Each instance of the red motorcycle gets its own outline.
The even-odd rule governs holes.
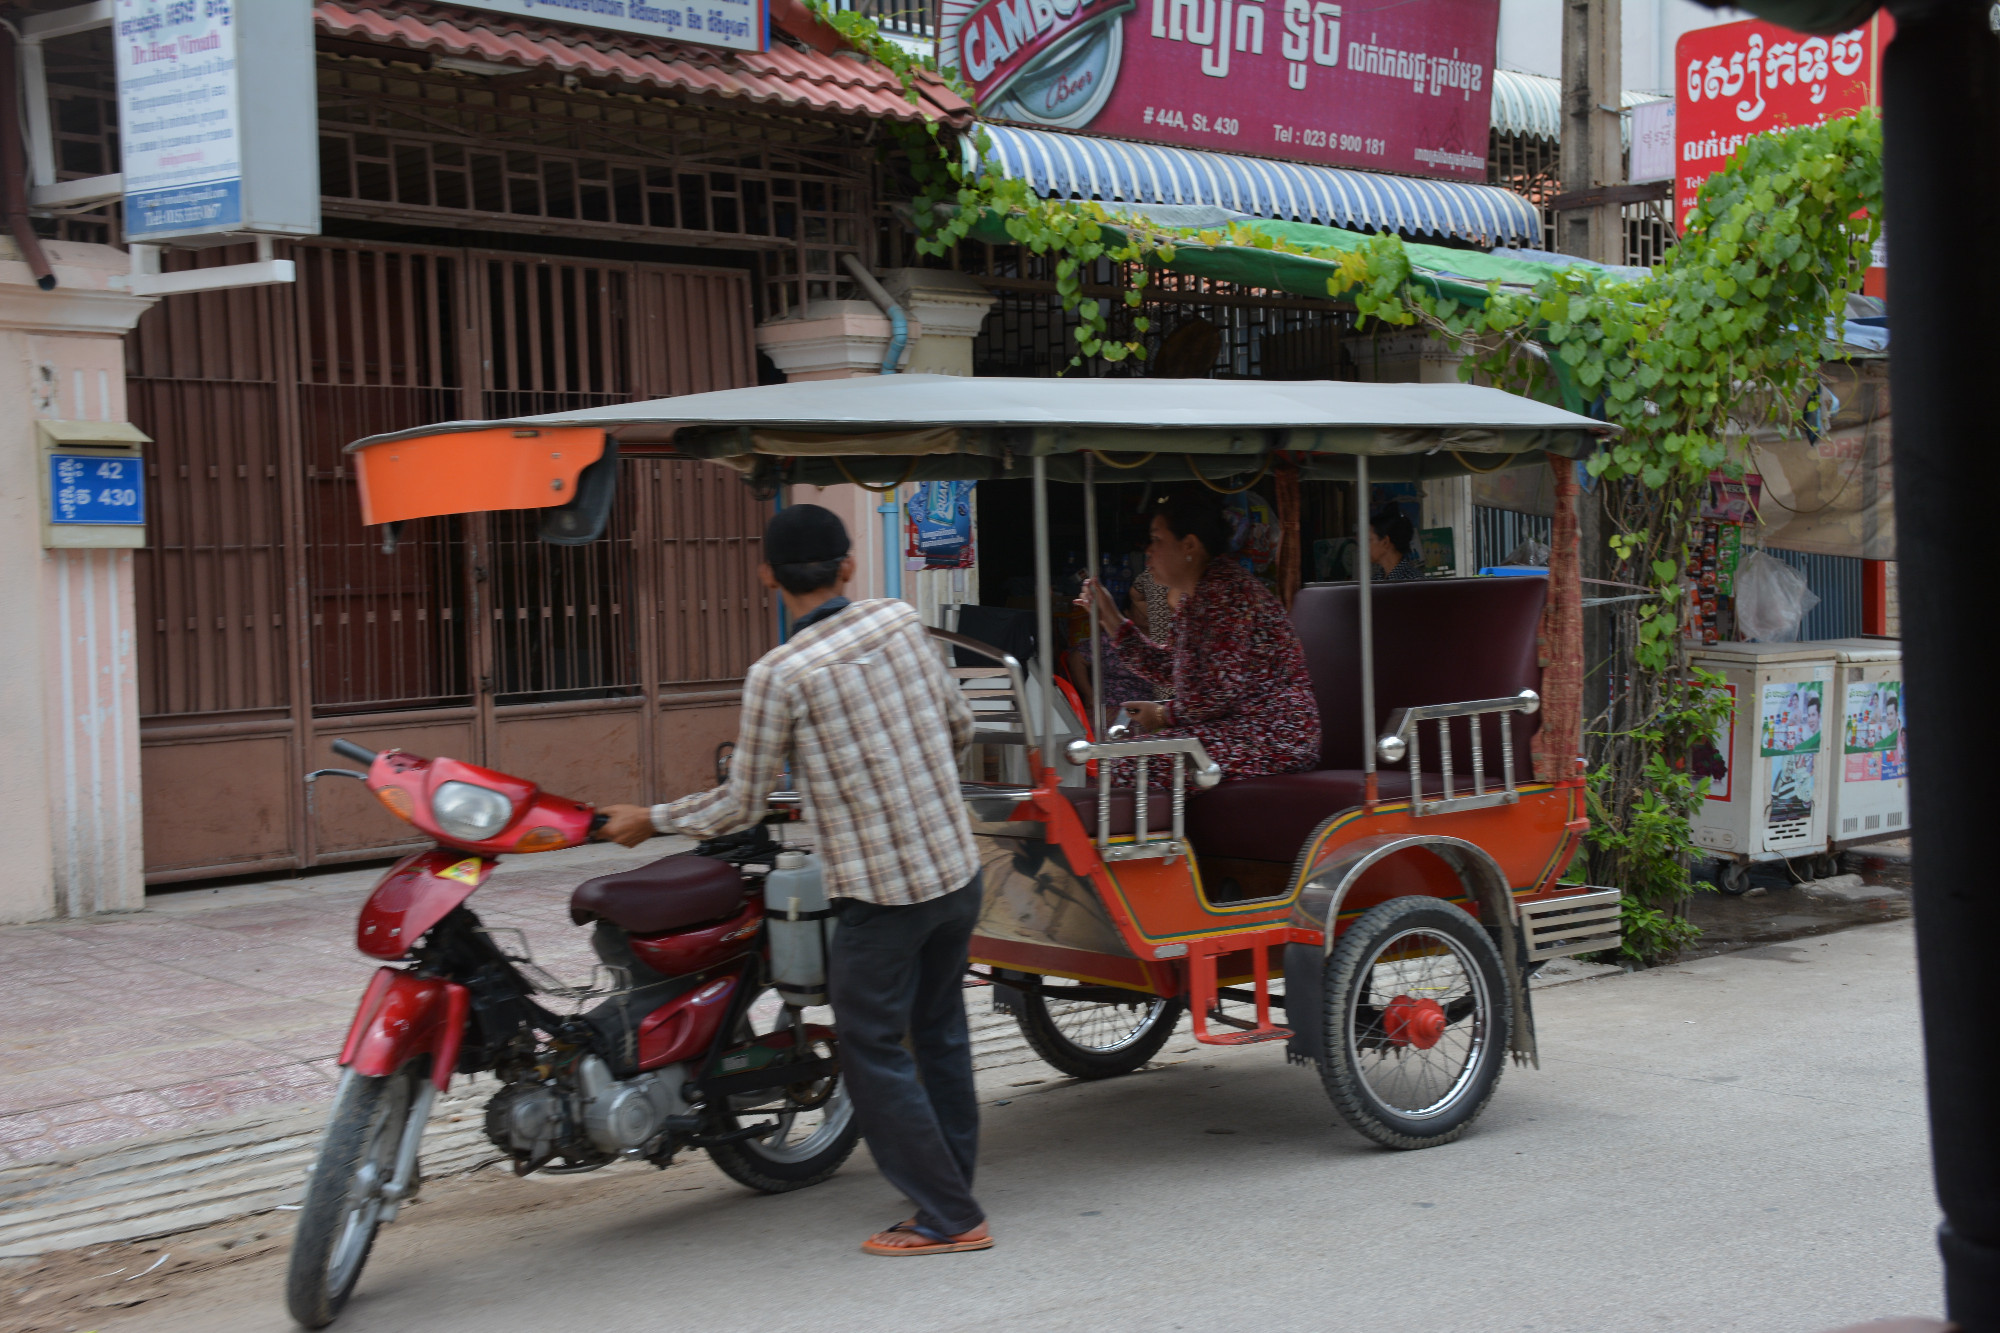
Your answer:
[[[357,947],[387,962],[368,984],[338,1060],[344,1072],[299,1215],[288,1271],[288,1310],[305,1327],[328,1325],[349,1298],[379,1230],[418,1191],[420,1142],[432,1101],[456,1073],[494,1072],[501,1084],[486,1106],[485,1132],[518,1173],[591,1171],[625,1159],[665,1167],[680,1150],[703,1148],[724,1172],[751,1189],[780,1194],[827,1179],[853,1151],[859,1134],[839,1078],[835,1035],[823,1008],[827,909],[811,856],[774,841],[770,827],[791,817],[775,813],[754,828],[632,870],[588,880],[572,893],[571,920],[591,927],[599,966],[590,986],[568,987],[533,964],[517,932],[486,928],[465,904],[504,855],[582,845],[603,822],[590,806],[543,792],[525,780],[450,759],[371,751],[339,739],[332,748],[368,769],[319,771],[364,780],[383,805],[439,844],[401,860],[380,880],[359,916]]]

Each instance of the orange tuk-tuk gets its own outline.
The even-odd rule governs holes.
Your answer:
[[[1063,1073],[1091,1079],[1132,1071],[1152,1059],[1186,1012],[1197,1042],[1229,1045],[1284,1040],[1294,1062],[1315,1064],[1341,1116],[1379,1144],[1414,1149],[1457,1138],[1488,1102],[1506,1059],[1536,1056],[1527,979],[1545,960],[1618,947],[1619,893],[1560,882],[1587,828],[1579,746],[1580,656],[1574,525],[1559,514],[1550,577],[1438,579],[1373,586],[1365,558],[1354,582],[1304,585],[1290,603],[1322,720],[1320,769],[1224,781],[1198,740],[1134,736],[1102,717],[1066,717],[1056,688],[1048,483],[1078,484],[1086,491],[1089,570],[1100,568],[1092,490],[1104,465],[1123,480],[1238,482],[1277,464],[1308,481],[1413,481],[1516,466],[1554,466],[1565,495],[1574,458],[1613,427],[1477,385],[1124,379],[1000,379],[899,375],[735,390],[502,421],[450,423],[362,440],[350,446],[369,524],[488,509],[543,509],[545,539],[587,542],[604,530],[620,453],[711,460],[760,487],[1032,478],[1039,660],[1028,665],[966,636],[934,630],[980,720],[979,742],[1023,747],[1029,782],[963,784],[984,867],[985,904],[971,956],[1038,1053]],[[1135,761],[1135,785],[1113,786],[1114,765]],[[1359,550],[1367,550],[1367,503],[1357,504]]]

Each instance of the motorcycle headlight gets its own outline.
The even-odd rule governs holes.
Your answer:
[[[431,803],[432,816],[439,828],[454,837],[469,841],[484,841],[500,833],[513,819],[513,804],[505,795],[491,789],[460,781],[450,781],[440,785],[433,795]]]

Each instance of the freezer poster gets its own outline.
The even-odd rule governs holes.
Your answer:
[[[1722,688],[1728,693],[1731,703],[1728,719],[1710,736],[1696,738],[1690,748],[1689,765],[1692,777],[1709,779],[1705,798],[1710,801],[1728,802],[1731,798],[1731,768],[1736,722],[1737,687],[1733,684],[1725,684]]]
[[[1852,681],[1847,686],[1844,714],[1844,781],[1898,780],[1905,777],[1902,681]]]
[[[1770,800],[1766,820],[1767,826],[1808,818],[1812,815],[1816,781],[1815,764],[1817,756],[1810,752],[1778,755],[1770,763]]]
[[[1814,754],[1820,749],[1824,683],[1820,681],[1770,682],[1763,686],[1760,703],[1760,733],[1761,753],[1764,757]]]

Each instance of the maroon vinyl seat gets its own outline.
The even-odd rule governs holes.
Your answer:
[[[1136,821],[1135,789],[1131,787],[1113,787],[1112,792],[1112,835],[1129,836],[1133,834]],[[1065,787],[1060,790],[1072,803],[1087,833],[1095,837],[1098,830],[1098,797],[1096,786]],[[1166,832],[1171,830],[1171,795],[1163,788],[1154,788],[1149,796],[1147,824],[1149,832]]]
[[[632,870],[591,879],[574,890],[571,900],[571,918],[579,926],[600,918],[632,934],[653,934],[726,918],[740,909],[746,892],[740,870],[722,861],[682,852]]]
[[[1320,584],[1300,589],[1290,615],[1304,648],[1322,726],[1322,769],[1234,779],[1188,798],[1186,830],[1197,853],[1205,857],[1289,862],[1322,820],[1364,802],[1357,588],[1352,584]],[[1373,589],[1376,702],[1375,735],[1382,734],[1394,712],[1403,707],[1514,696],[1524,689],[1540,690],[1539,629],[1548,583],[1542,578],[1484,578],[1384,584]],[[1511,725],[1516,782],[1530,777],[1530,744],[1541,720],[1538,715],[1513,715],[1507,723],[1489,718],[1482,723],[1484,769],[1489,786],[1500,781],[1501,725]],[[1470,725],[1462,721],[1453,728],[1454,794],[1469,794],[1473,766]],[[1426,723],[1420,754],[1425,796],[1444,795],[1434,729]],[[1406,799],[1411,791],[1406,764],[1378,772],[1378,792],[1384,800]]]
[[[1290,862],[1322,820],[1363,803],[1365,773],[1358,769],[1323,769],[1289,774],[1257,776],[1227,781],[1188,800],[1187,826],[1188,839],[1201,857]],[[1398,770],[1378,773],[1378,793],[1383,800],[1398,800],[1410,795],[1409,773]],[[1443,796],[1441,773],[1425,772],[1425,796]],[[1464,776],[1455,778],[1455,791],[1463,796],[1469,790]]]

